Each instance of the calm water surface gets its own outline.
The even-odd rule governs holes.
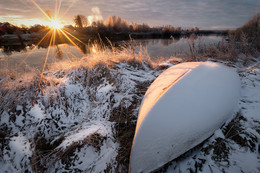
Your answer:
[[[152,59],[156,59],[161,57],[165,57],[167,58],[172,56],[184,54],[185,51],[189,53],[189,49],[188,45],[187,40],[186,38],[182,38],[178,40],[170,39],[144,39],[136,40],[132,41],[132,44],[134,44],[136,52],[137,52],[141,49],[147,50],[147,52],[151,58]],[[196,49],[200,44],[200,47],[207,46],[211,44],[218,44],[224,38],[221,36],[199,36],[201,37],[198,37],[194,40],[195,46]],[[130,41],[127,41],[126,44],[130,44]],[[191,40],[188,41],[191,43]]]
[[[2,46],[0,49],[0,68],[6,68],[15,70],[19,72],[25,72],[32,67],[40,70],[43,66],[47,52],[47,47],[37,47],[34,45],[27,46],[15,45],[10,46]],[[124,41],[113,43],[118,46],[123,45],[132,48],[136,53],[141,49],[145,51],[152,59],[156,59],[162,57],[168,58],[172,56],[183,54],[185,51],[189,53],[187,40],[186,38],[182,38],[178,40],[170,39],[143,39],[131,41]],[[59,62],[67,60],[72,60],[79,59],[85,56],[91,52],[92,48],[91,46],[87,46],[82,44],[78,45],[80,49],[77,48],[72,45],[68,44],[61,44],[50,47],[49,55],[47,63],[47,70],[49,65],[55,62]],[[221,36],[200,36],[195,39],[195,45],[198,46],[200,45],[202,47],[211,44],[216,44],[224,38]]]

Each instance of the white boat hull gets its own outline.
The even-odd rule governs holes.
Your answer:
[[[176,65],[168,69],[159,76],[151,85],[144,96],[139,113],[131,154],[130,163],[130,173],[149,172],[154,171],[202,142],[213,134],[233,113],[234,109],[237,104],[240,94],[240,79],[236,72],[232,69],[218,63],[208,62],[190,62]]]

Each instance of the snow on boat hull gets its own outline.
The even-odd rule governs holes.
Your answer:
[[[236,72],[232,69],[218,63],[208,62],[190,62],[176,65],[168,69],[164,72],[151,84],[144,97],[139,113],[131,154],[130,163],[130,173],[150,172],[159,168],[202,142],[214,133],[232,114],[240,96],[240,79]]]

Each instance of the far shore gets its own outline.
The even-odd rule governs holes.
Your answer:
[[[76,30],[72,31],[68,31],[72,34],[84,42],[87,43],[102,39],[102,41],[106,42],[108,38],[111,41],[116,41],[134,39],[168,39],[172,38],[176,40],[178,40],[183,37],[190,37],[191,35],[200,36],[208,36],[212,35],[223,36],[227,36],[229,32],[228,30],[200,30],[196,32],[191,32],[183,30],[183,31],[177,33],[175,32],[159,32],[161,31],[155,32],[157,31],[149,32],[114,32],[106,33],[93,31],[89,32],[88,30]],[[16,34],[18,33],[10,34],[5,34],[0,36],[0,46],[11,45],[26,45],[37,44],[44,36],[47,32],[42,32],[40,33],[36,33]],[[62,41],[57,39],[57,44],[66,43],[68,43],[68,40],[64,40]]]

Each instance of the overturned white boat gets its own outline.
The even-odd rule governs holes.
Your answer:
[[[232,114],[240,96],[240,78],[234,70],[219,63],[207,62],[190,62],[176,65],[168,69],[164,72],[151,84],[144,97],[139,113],[131,154],[130,163],[130,173],[150,172],[155,170],[199,144],[212,135]]]

